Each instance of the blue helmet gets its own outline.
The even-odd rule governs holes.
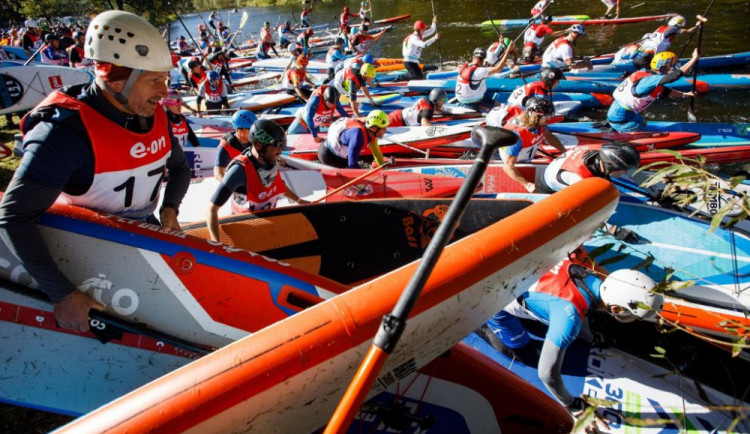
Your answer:
[[[375,61],[372,55],[370,54],[366,54],[362,56],[362,59],[364,63],[375,64]]]
[[[256,115],[252,112],[248,110],[239,110],[233,115],[232,119],[233,125],[235,129],[250,129],[257,119]]]
[[[220,78],[220,76],[218,72],[211,70],[213,71],[209,71],[207,77],[209,81],[219,80]]]

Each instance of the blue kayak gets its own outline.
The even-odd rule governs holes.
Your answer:
[[[729,146],[750,145],[750,123],[701,123],[658,121],[649,121],[644,131],[665,132],[679,131],[684,132],[693,132],[701,134],[701,140],[683,146],[687,148],[701,148],[721,146]],[[566,133],[585,133],[602,132],[592,122],[576,122],[574,123],[557,123],[550,126],[551,131]]]
[[[750,74],[699,74],[697,78],[698,85],[697,87],[699,91],[704,92],[711,90],[728,90],[735,89],[750,88]],[[623,73],[617,72],[600,72],[588,72],[577,74],[567,73],[566,80],[583,81],[588,81],[588,80],[600,82],[605,81],[613,81],[619,84],[623,79]],[[674,82],[666,85],[667,88],[683,91],[688,91],[692,90],[692,76],[685,76]]]
[[[612,93],[619,83],[610,81],[576,80],[561,80],[555,89],[555,92],[584,93]],[[533,79],[509,78],[503,78],[489,77],[486,81],[487,91],[502,92],[511,92],[518,88],[523,86],[528,83],[534,81]],[[436,88],[445,90],[448,92],[453,92],[456,86],[456,80],[452,79],[442,80],[413,80],[409,81],[405,88],[411,91],[422,91],[426,92]]]
[[[9,56],[10,60],[28,60],[29,57],[23,48],[14,46],[5,46],[5,44],[2,48]],[[37,54],[34,61],[41,62],[41,55]]]

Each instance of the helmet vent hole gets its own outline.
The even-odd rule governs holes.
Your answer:
[[[99,39],[103,39],[104,35],[100,33],[99,35],[98,33],[98,37]]]
[[[97,30],[99,29],[99,25],[97,23],[95,26],[94,24],[94,29]]]
[[[134,33],[128,32],[125,34],[130,38],[132,38],[136,35],[132,34]]]
[[[114,29],[116,33],[121,33],[122,30],[120,28],[116,28]]]
[[[106,25],[102,27],[104,28],[103,29],[106,31],[108,31],[110,27],[107,25]]]
[[[128,41],[126,39],[120,38],[117,40],[121,43],[119,44],[124,44]]]
[[[114,39],[114,36],[112,35],[108,35],[108,39],[111,41],[115,40]]]
[[[120,58],[119,54],[115,53],[113,55],[114,58],[118,59]]]

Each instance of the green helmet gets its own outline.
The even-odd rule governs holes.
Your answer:
[[[376,69],[374,65],[367,63],[366,63],[361,67],[360,72],[362,76],[362,77],[369,78],[374,78],[376,75]]]
[[[386,128],[389,126],[390,122],[388,115],[384,111],[380,110],[372,110],[368,115],[366,119],[366,125],[368,128],[374,126],[381,128]]]

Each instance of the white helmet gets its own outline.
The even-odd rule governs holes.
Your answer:
[[[32,19],[28,19],[24,22],[24,26],[28,28],[38,28],[39,26],[38,22],[36,20]]]
[[[682,28],[684,27],[686,22],[685,21],[684,17],[680,15],[674,15],[676,16],[672,17],[668,23],[668,26],[673,26],[677,27]]]
[[[607,276],[600,287],[601,300],[608,305],[616,305],[625,308],[629,314],[638,318],[645,318],[654,314],[660,311],[663,305],[664,301],[662,296],[650,291],[657,285],[650,277],[639,271],[628,269],[622,269],[613,272]],[[650,309],[639,306],[640,303],[650,307]]]
[[[125,11],[111,10],[97,15],[91,22],[86,33],[86,39],[84,49],[87,57],[97,61],[107,62],[137,70],[152,71],[171,71],[173,67],[169,48],[157,29],[141,17]]]

